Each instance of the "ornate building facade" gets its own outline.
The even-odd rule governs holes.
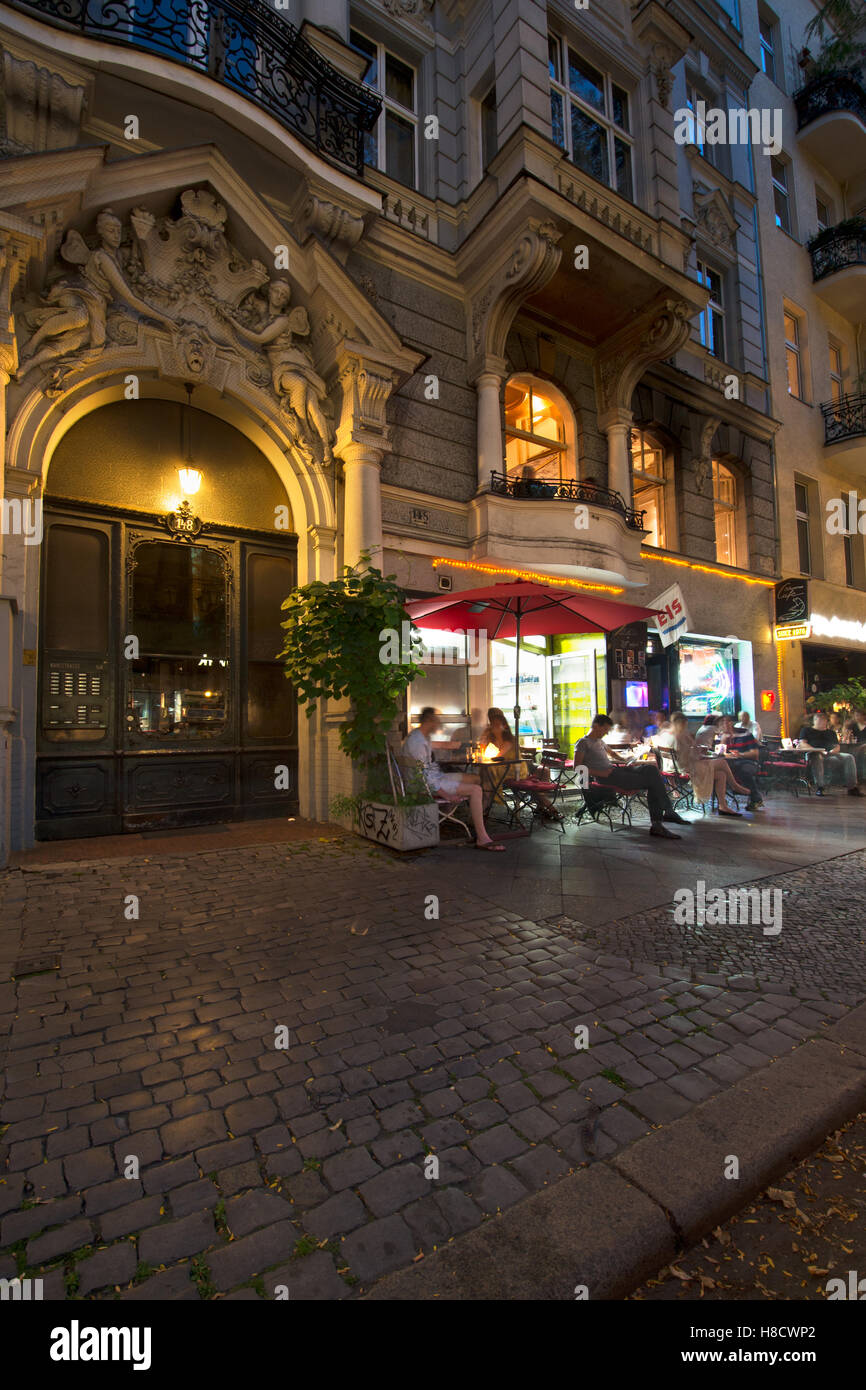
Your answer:
[[[679,139],[678,122],[706,94],[725,107],[744,105],[761,63],[758,29],[726,0],[618,0],[581,9],[558,0],[275,0],[114,4],[17,0],[0,8],[0,435],[5,441],[0,676],[6,850],[51,837],[291,812],[326,818],[329,801],[352,782],[335,742],[340,710],[300,719],[278,668],[279,600],[293,583],[332,578],[368,551],[416,597],[522,570],[568,577],[650,606],[676,583],[686,603],[699,702],[721,659],[730,702],[778,688],[771,591],[778,574],[774,437],[760,225],[764,154],[747,144],[710,148],[699,120]],[[654,701],[681,695],[680,669],[651,630]]]

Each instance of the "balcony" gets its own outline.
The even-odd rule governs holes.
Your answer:
[[[798,140],[800,147],[827,168],[839,182],[859,181],[866,169],[866,92],[860,82],[850,73],[841,71],[813,79],[794,95],[798,118]]]
[[[151,0],[10,0],[12,8],[41,20],[63,33],[71,33],[155,55],[200,73],[249,100],[325,158],[363,177],[363,135],[373,127],[381,107],[380,99],[342,75],[314,50],[291,24],[281,18],[262,0]]]
[[[866,319],[866,219],[854,218],[822,233],[811,240],[808,247],[811,257],[815,292],[832,308],[856,324]]]
[[[644,512],[628,508],[619,492],[572,480],[565,480],[557,484],[533,481],[528,483],[500,472],[492,471],[490,492],[497,495],[536,501],[544,500],[567,501],[611,509],[618,512],[623,516],[628,527],[639,532],[644,530],[643,522]]]
[[[823,403],[820,408],[824,419],[825,439],[825,446],[845,445],[844,452],[863,451],[864,447],[862,442],[866,437],[866,392],[843,396],[837,401]]]
[[[470,533],[472,558],[626,586],[640,585],[646,582],[646,570],[640,555],[643,534],[643,513],[628,508],[620,494],[607,489],[570,482],[529,485],[495,470],[491,475],[490,489],[477,495],[470,504]]]

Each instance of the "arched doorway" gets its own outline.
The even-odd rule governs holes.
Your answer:
[[[271,463],[246,436],[225,421],[176,401],[144,399],[107,404],[78,420],[61,439],[51,459],[44,501],[44,536],[40,596],[36,794],[36,834],[43,839],[172,827],[294,812],[298,809],[298,734],[295,702],[277,657],[281,644],[281,602],[296,582],[297,544],[287,492]],[[178,470],[186,464],[201,474],[199,490],[184,498]]]

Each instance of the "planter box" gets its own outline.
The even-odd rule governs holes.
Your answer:
[[[356,829],[359,834],[377,843],[398,851],[411,851],[439,844],[439,811],[436,803],[425,803],[420,805],[399,807],[378,803],[364,803],[361,807]]]

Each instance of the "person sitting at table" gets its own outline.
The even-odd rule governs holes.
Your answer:
[[[669,831],[662,822],[671,822],[684,825],[690,824],[674,810],[663,778],[657,766],[650,763],[627,764],[621,754],[603,743],[604,734],[612,727],[612,721],[608,715],[597,714],[588,733],[576,743],[574,754],[574,766],[585,766],[592,779],[602,781],[611,778],[613,785],[626,789],[646,789],[651,822],[650,835],[670,839],[681,839],[679,835]]]
[[[734,727],[736,732],[743,731],[751,733],[759,744],[763,741],[763,737],[761,726],[751,716],[750,712],[746,710],[742,710],[738,712],[737,722]]]
[[[697,744],[706,750],[713,750],[718,732],[718,723],[717,716],[710,714],[706,714],[695,736]]]
[[[604,738],[604,743],[609,747],[629,746],[634,742],[640,741],[633,738],[628,726],[626,713],[615,709],[612,714],[613,725]]]
[[[807,723],[800,730],[798,747],[808,749],[808,758],[818,797],[824,795],[827,766],[836,767],[841,771],[849,796],[858,797],[862,795],[857,784],[857,767],[855,758],[851,753],[841,751],[837,735],[829,726],[827,715],[819,711],[813,716],[811,728]]]
[[[748,788],[749,798],[746,809],[753,812],[764,808],[764,803],[758,782],[758,776],[760,749],[756,736],[746,728],[734,726],[730,717],[724,715],[719,725],[721,741],[725,744],[725,759],[741,782]]]
[[[850,751],[856,759],[859,781],[866,781],[866,711],[856,706],[852,712],[852,718],[846,723],[844,743],[848,746],[845,751]]]
[[[670,728],[655,739],[656,746],[663,748],[668,747],[674,751],[678,765],[690,778],[695,795],[702,803],[711,800],[713,790],[716,794],[718,815],[739,818],[741,813],[728,807],[726,799],[728,788],[745,795],[749,795],[749,788],[738,783],[725,759],[709,757],[689,730],[687,718],[682,712],[675,712],[671,717]]]
[[[421,709],[419,725],[403,742],[403,754],[420,765],[427,787],[434,795],[438,792],[446,797],[467,798],[476,835],[476,849],[503,853],[504,846],[494,842],[488,834],[484,824],[482,791],[479,777],[475,775],[446,773],[441,770],[432,755],[431,737],[441,726],[441,721],[437,712],[432,706]]]
[[[530,770],[525,760],[521,759],[517,741],[502,710],[497,707],[491,707],[488,711],[488,721],[482,736],[482,743],[487,747],[493,746],[496,750],[496,756],[509,760],[517,760],[517,766],[513,774],[508,777],[506,784],[514,783],[519,785],[530,779]],[[536,790],[529,790],[530,799],[536,804],[544,818],[561,822],[563,818],[544,794]],[[495,800],[502,802],[501,792],[497,792]]]

